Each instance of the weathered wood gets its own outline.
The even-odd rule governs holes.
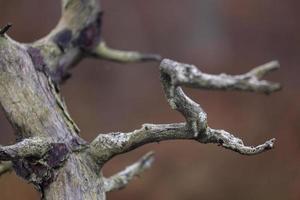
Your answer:
[[[101,171],[103,165],[116,155],[130,151],[145,144],[158,141],[180,139],[189,139],[204,143],[214,143],[242,154],[251,155],[263,152],[273,147],[273,139],[256,147],[245,146],[241,140],[222,130],[216,130],[208,127],[206,114],[201,107],[186,96],[180,86],[194,87],[202,89],[237,90],[252,91],[269,93],[279,89],[279,85],[260,80],[266,73],[278,67],[276,62],[255,69],[243,75],[236,76],[224,75],[211,75],[200,72],[195,66],[179,63],[165,59],[161,63],[160,67],[162,84],[168,101],[171,107],[181,113],[186,119],[186,123],[157,125],[145,124],[141,129],[128,133],[119,133],[100,134],[90,145],[80,137],[80,130],[70,116],[60,94],[59,87],[61,83],[70,77],[70,69],[78,62],[85,57],[95,57],[120,62],[161,61],[161,56],[141,53],[132,51],[128,52],[116,50],[107,47],[101,37],[102,12],[98,0],[62,0],[62,16],[57,26],[45,37],[30,44],[17,43],[6,35],[11,25],[6,26],[0,30],[0,102],[9,121],[12,125],[16,133],[17,143],[9,146],[0,147],[0,162],[0,172],[6,172],[13,168],[18,175],[34,185],[41,194],[41,199],[54,200],[60,199],[81,200],[105,200],[106,192],[122,188],[132,179],[151,166],[153,159],[152,154],[148,154],[125,170],[107,179],[103,175]]]
[[[26,157],[19,160],[17,156],[12,159],[16,173],[33,184],[41,192],[43,199],[105,199],[102,177],[100,170],[101,166],[95,164],[89,156],[82,152],[86,147],[86,142],[78,136],[79,130],[69,115],[59,93],[59,83],[65,78],[68,71],[82,56],[86,50],[97,45],[100,40],[101,14],[98,2],[93,0],[81,1],[64,1],[62,18],[55,29],[46,37],[32,44],[21,44],[14,41],[4,34],[0,38],[0,100],[7,117],[15,130],[18,142],[28,138],[37,137],[53,143],[53,147],[42,158],[32,157]]]

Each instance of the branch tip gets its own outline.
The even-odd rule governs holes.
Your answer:
[[[12,23],[10,23],[6,24],[3,28],[1,28],[0,32],[0,36],[4,36],[5,33],[6,35],[6,31],[7,33],[12,26]]]
[[[277,139],[273,138],[265,142],[266,146],[266,149],[273,149],[275,144],[276,140]]]
[[[238,75],[219,74],[219,75],[203,73],[196,66],[177,62],[168,59],[164,59],[160,65],[161,73],[166,74],[171,79],[169,88],[183,86],[194,88],[214,90],[221,90],[225,91],[229,90],[244,91],[265,93],[268,94],[277,91],[281,88],[279,84],[270,82],[265,80],[261,80],[262,77],[275,70],[279,68],[279,61],[273,61],[257,67],[246,73]]]
[[[139,167],[147,169],[151,167],[154,161],[154,151],[151,151],[149,152],[143,156],[140,160],[140,162],[141,166]]]
[[[279,69],[280,67],[280,63],[276,60],[274,61],[272,61],[257,67],[253,69],[248,73],[250,76],[254,76],[258,79],[260,79],[265,76],[269,73]]]
[[[231,134],[223,130],[218,130],[210,128],[208,128],[207,131],[208,139],[203,143],[217,143],[218,145],[230,150],[232,150],[239,153],[243,155],[256,155],[274,148],[275,138],[271,139],[260,145],[256,146],[246,146],[240,138],[238,138]],[[202,142],[201,140],[198,142]]]

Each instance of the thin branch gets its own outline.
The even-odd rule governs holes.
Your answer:
[[[186,123],[176,123],[172,124],[144,124],[142,128],[128,133],[121,133],[123,132],[105,134],[101,134],[92,142],[90,146],[90,150],[95,159],[100,163],[104,163],[109,160],[114,156],[120,154],[128,152],[146,144],[164,141],[169,140],[193,140],[202,143],[206,144],[210,143],[217,144],[227,149],[232,150],[241,154],[246,155],[255,155],[271,149],[274,147],[274,139],[268,141],[261,145],[256,146],[256,147],[244,145],[242,140],[227,132],[223,130],[217,130],[207,127],[204,132],[197,136],[195,136],[193,132],[188,127]]]
[[[13,166],[12,162],[10,161],[2,161],[4,162],[0,162],[0,176],[2,176],[4,174],[13,170],[12,166]]]
[[[9,23],[7,24],[2,28],[0,30],[0,36],[4,36],[5,33],[6,35],[6,31],[7,33],[12,26],[12,25],[13,24]]]
[[[154,159],[154,154],[153,152],[149,152],[136,162],[128,167],[122,171],[112,176],[104,181],[104,187],[106,192],[123,189],[133,178],[138,177],[146,170],[152,166]]]
[[[116,62],[125,63],[141,62],[150,61],[161,61],[161,57],[159,55],[153,54],[144,54],[139,52],[133,51],[125,51],[113,49],[107,46],[105,42],[103,41],[102,40],[92,53],[91,55],[94,57],[98,57],[99,58]]]
[[[198,104],[185,95],[185,94],[180,86],[195,87],[203,89],[236,90],[270,93],[279,90],[279,84],[270,83],[259,79],[279,66],[277,62],[272,62],[256,68],[245,74],[233,76],[229,75],[211,75],[200,72],[195,66],[179,63],[165,58],[160,65],[161,79],[166,96],[171,108],[180,112],[186,118],[186,123],[168,124],[155,125],[151,124],[145,124],[141,129],[128,133],[121,133],[121,132],[106,134],[101,134],[90,144],[90,151],[99,163],[104,163],[116,155],[130,151],[145,144],[167,140],[182,139],[194,140],[203,143],[212,143],[217,144],[223,147],[237,152],[244,155],[254,155],[268,150],[273,148],[275,139],[270,140],[261,145],[254,147],[244,145],[242,140],[223,130],[216,130],[207,126],[207,116],[199,104]]]
[[[171,83],[174,87],[179,86],[185,86],[195,88],[214,90],[236,90],[241,91],[260,92],[268,94],[272,92],[278,91],[280,88],[280,84],[271,82],[264,80],[260,79],[274,70],[279,69],[279,64],[277,61],[273,61],[260,66],[253,69],[249,72],[241,75],[228,75],[226,74],[214,75],[201,72],[196,66],[177,62],[168,59],[164,59],[161,63],[161,71],[165,74],[169,75],[171,79]]]
[[[207,139],[203,140],[202,139],[202,143],[215,143],[223,147],[237,152],[244,155],[255,155],[271,149],[275,146],[274,145],[275,139],[274,138],[265,142],[264,144],[259,145],[255,147],[251,146],[245,146],[242,140],[227,132],[223,130],[210,129],[208,126],[206,136],[207,134]]]
[[[269,73],[279,69],[280,67],[280,65],[278,61],[272,61],[270,62],[269,62],[263,65],[257,67],[253,69],[249,72],[248,71],[248,76],[254,76],[258,79],[260,79],[267,75]]]
[[[45,140],[47,139],[37,138],[34,138],[30,139],[25,139],[22,141],[13,145],[7,146],[0,146],[0,160],[2,161],[6,161],[18,159],[28,157],[34,157],[41,158],[51,147],[51,143]]]

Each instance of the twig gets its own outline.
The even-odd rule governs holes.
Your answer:
[[[0,36],[4,36],[4,35],[8,30],[9,32],[9,29],[13,26],[11,25],[13,24],[9,23],[7,24],[2,28],[1,28],[0,32]]]
[[[91,55],[95,57],[99,57],[99,58],[116,62],[125,63],[143,62],[148,61],[154,61],[158,62],[161,61],[161,56],[154,54],[147,54],[134,51],[125,51],[113,49],[107,46],[105,42],[103,41],[99,43],[99,44],[92,53]]]

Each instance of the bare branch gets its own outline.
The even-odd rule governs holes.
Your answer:
[[[12,162],[10,161],[2,161],[4,162],[0,162],[0,176],[2,176],[4,174],[13,170],[12,166]]]
[[[113,49],[107,46],[105,42],[103,41],[102,40],[92,53],[91,55],[95,57],[99,57],[99,58],[116,62],[125,63],[141,62],[150,61],[161,61],[161,57],[159,55],[153,54],[145,54],[134,51],[125,51]]]
[[[270,140],[256,147],[245,146],[242,140],[223,130],[216,130],[208,127],[207,122],[207,116],[199,104],[198,104],[185,95],[185,94],[180,86],[196,87],[201,89],[238,90],[261,92],[269,93],[279,89],[279,85],[270,83],[263,80],[258,80],[265,74],[279,67],[278,62],[272,62],[254,69],[246,74],[234,76],[221,74],[222,75],[213,75],[202,73],[194,66],[180,63],[166,59],[164,59],[160,65],[161,75],[161,79],[167,99],[172,109],[179,111],[186,118],[186,123],[168,124],[155,125],[151,124],[145,124],[141,129],[128,133],[117,132],[103,135],[101,134],[90,144],[90,151],[99,163],[104,163],[116,155],[127,152],[145,144],[167,140],[182,139],[196,140],[201,143],[214,143],[226,148],[237,152],[244,155],[254,155],[268,150],[273,148],[275,139]]]
[[[135,177],[151,166],[153,159],[152,153],[147,154],[141,159],[121,172],[105,180],[100,170],[104,163],[116,155],[124,153],[149,143],[178,139],[194,140],[200,143],[213,143],[245,155],[254,155],[271,149],[274,145],[274,138],[257,147],[245,146],[240,139],[223,130],[216,130],[208,127],[206,114],[200,105],[190,99],[183,91],[181,86],[193,87],[203,89],[230,90],[238,90],[270,93],[279,89],[279,84],[269,82],[261,79],[265,75],[279,67],[277,62],[268,63],[241,75],[214,75],[203,73],[194,66],[180,63],[166,59],[160,64],[161,79],[167,99],[171,107],[181,113],[186,118],[186,123],[153,125],[145,124],[141,129],[126,133],[112,133],[98,136],[89,146],[78,135],[79,131],[67,111],[59,93],[58,85],[69,77],[69,70],[77,63],[85,57],[90,56],[124,63],[146,61],[162,61],[159,55],[143,54],[138,52],[114,50],[106,46],[101,37],[102,18],[103,14],[98,0],[62,0],[62,15],[56,27],[46,36],[30,44],[19,43],[5,36],[11,25],[6,26],[0,30],[0,48],[2,56],[0,60],[1,69],[0,78],[0,101],[6,115],[13,126],[20,142],[9,146],[0,146],[0,161],[6,161],[0,163],[0,174],[10,170],[13,162],[13,167],[17,175],[34,184],[37,189],[41,192],[44,199],[105,199],[105,192],[123,188]],[[95,160],[85,156],[90,154]]]
[[[192,139],[194,135],[186,134],[186,130],[185,123],[179,123],[177,124],[168,124],[156,125],[146,124],[140,129],[136,130],[132,132],[126,133],[119,132],[106,134],[99,134],[97,138],[91,143],[89,148],[90,152],[95,159],[100,163],[98,164],[104,163],[109,160],[114,156],[123,153],[127,152],[145,144],[153,142],[159,142],[164,140],[185,139]]]
[[[276,70],[280,68],[280,65],[278,61],[272,61],[270,62],[269,62],[263,65],[257,67],[253,69],[249,72],[248,73],[249,76],[254,76],[258,79],[260,79],[267,75],[267,74]]]
[[[249,146],[244,145],[242,140],[223,130],[217,130],[207,127],[204,132],[202,132],[197,136],[195,136],[194,132],[188,127],[186,123],[176,123],[172,124],[144,124],[142,128],[128,133],[120,133],[101,134],[90,144],[90,150],[95,159],[100,163],[104,163],[109,160],[114,156],[120,154],[125,153],[132,150],[149,143],[159,142],[169,140],[194,140],[200,143],[208,144],[209,143],[217,144],[227,149],[232,150],[241,154],[246,155],[253,155],[261,153],[268,150],[272,149],[274,145],[274,139],[268,141],[261,145],[255,147]]]
[[[0,30],[0,36],[4,36],[2,35],[6,34],[6,32],[13,26],[11,25],[13,24],[9,23],[7,24],[2,28]]]
[[[270,82],[263,80],[259,80],[268,73],[275,70],[279,68],[279,64],[277,61],[273,61],[261,66],[255,68],[249,72],[241,75],[230,75],[224,74],[216,75],[208,74],[201,72],[198,68],[193,65],[185,64],[176,62],[168,59],[164,59],[161,64],[161,71],[166,74],[170,76],[173,87],[180,86],[185,86],[195,88],[215,90],[236,90],[243,91],[260,92],[268,94],[272,92],[280,90],[280,84]]]
[[[49,142],[45,139],[39,138],[34,138],[30,139],[25,139],[22,141],[13,145],[7,146],[0,146],[0,160],[5,161],[18,159],[28,157],[35,157],[39,158],[43,156],[50,148],[51,146]]]
[[[271,149],[275,146],[274,145],[275,139],[274,138],[265,142],[264,144],[259,145],[255,147],[251,146],[245,146],[242,140],[227,132],[223,130],[217,130],[209,128],[207,128],[207,139],[202,140],[202,142],[200,139],[200,142],[205,143],[216,143],[223,147],[237,152],[244,155],[255,155]]]
[[[105,191],[108,192],[123,189],[133,178],[138,177],[146,170],[151,167],[154,160],[154,154],[153,152],[149,152],[136,162],[128,167],[122,171],[114,175],[107,179],[105,179],[104,183]]]

